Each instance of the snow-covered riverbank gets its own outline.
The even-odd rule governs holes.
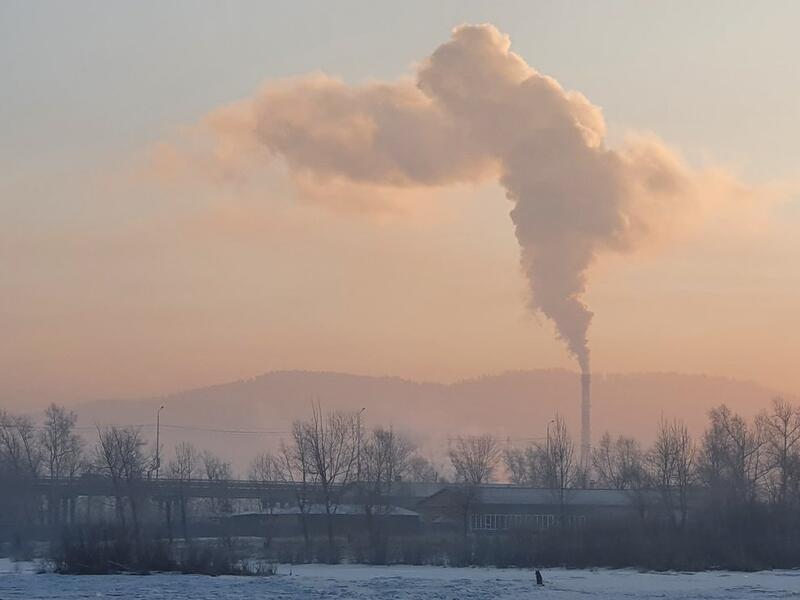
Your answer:
[[[29,563],[16,564],[0,559],[0,600],[70,600],[82,598],[123,598],[132,600],[281,599],[427,599],[454,600],[550,598],[652,598],[685,599],[691,598],[732,599],[760,597],[777,598],[800,598],[800,571],[673,573],[641,573],[631,570],[574,570],[554,569],[544,571],[546,585],[542,589],[535,586],[533,573],[528,570],[467,568],[415,567],[410,566],[380,567],[353,565],[318,565],[280,566],[276,576],[264,578],[250,577],[212,577],[171,574],[98,576],[35,575],[35,566]]]

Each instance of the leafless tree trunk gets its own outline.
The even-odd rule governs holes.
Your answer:
[[[456,481],[477,485],[490,482],[501,456],[500,449],[495,439],[489,435],[469,436],[456,438],[449,448],[448,455],[455,474]]]
[[[371,548],[373,553],[373,561],[381,562],[385,560],[382,543],[384,538],[380,526],[380,517],[388,513],[391,508],[386,499],[391,493],[393,482],[403,476],[407,470],[414,448],[410,441],[392,430],[378,427],[373,430],[362,447],[362,477],[358,484],[360,488],[361,500],[364,508]]]
[[[554,500],[560,507],[560,522],[564,522],[569,490],[581,484],[585,478],[575,455],[575,446],[563,418],[557,415],[552,428],[548,428],[548,437],[544,443],[536,443],[524,449],[510,449],[505,452],[506,467],[512,478],[512,482],[517,484],[547,487],[553,491]]]
[[[308,514],[313,501],[312,494],[316,478],[312,475],[309,463],[310,453],[305,448],[305,438],[302,427],[295,425],[292,431],[292,444],[281,443],[281,449],[279,458],[282,477],[292,484],[304,540],[307,560],[311,558],[311,543],[308,522]]]
[[[574,486],[579,477],[579,467],[575,455],[575,445],[570,435],[563,417],[556,415],[556,419],[543,449],[544,453],[544,468],[545,478],[548,487],[556,491],[558,501],[561,511],[562,523],[566,506],[568,490]]]
[[[460,483],[459,494],[459,506],[463,521],[463,530],[464,536],[468,536],[470,512],[478,494],[478,486],[490,482],[501,456],[501,451],[495,439],[489,435],[457,437],[448,450],[449,458],[454,471],[456,482]]]
[[[44,459],[47,477],[55,479],[75,476],[80,469],[83,449],[83,440],[75,431],[77,420],[77,414],[67,410],[52,403],[45,411],[45,419],[40,434],[40,443],[44,453]]]
[[[39,441],[44,459],[45,475],[51,479],[58,479],[62,477],[73,477],[81,470],[83,447],[83,439],[74,431],[78,416],[73,412],[69,411],[52,403],[45,411],[45,419],[39,434]],[[52,495],[48,500],[48,509],[51,523],[55,524],[62,520],[60,499]]]
[[[523,448],[508,448],[502,452],[506,470],[512,483],[519,485],[542,487],[547,487],[549,484],[547,466],[546,445],[536,443]]]
[[[633,437],[620,436],[614,441],[607,431],[592,452],[592,465],[599,485],[606,488],[622,490],[635,488],[642,479],[643,459],[643,453],[639,444]]]
[[[502,454],[503,460],[510,482],[517,485],[528,485],[531,480],[528,461],[526,459],[526,449],[514,448],[505,448]]]
[[[269,452],[265,452],[256,456],[251,463],[248,475],[250,481],[260,483],[265,485],[264,493],[259,500],[262,510],[267,510],[269,515],[272,515],[275,505],[275,501],[269,486],[274,483],[283,480],[283,471],[280,459]],[[270,519],[266,524],[264,535],[267,545],[271,544],[272,534],[271,516]]]
[[[688,490],[694,480],[696,449],[685,425],[677,420],[670,422],[661,420],[656,440],[647,457],[650,478],[654,487],[659,490],[664,506],[675,526],[682,528],[686,522],[688,514]]]
[[[768,464],[774,474],[770,479],[771,496],[774,502],[781,510],[785,510],[790,502],[790,490],[796,487],[800,473],[798,469],[800,465],[800,410],[782,399],[776,397],[773,401],[771,412],[764,416],[763,420]]]
[[[314,405],[312,411],[312,418],[308,421],[297,421],[293,427],[293,434],[299,451],[305,455],[303,462],[309,473],[320,487],[326,518],[330,555],[330,560],[335,560],[334,516],[337,510],[341,493],[345,486],[355,480],[358,448],[358,420],[355,414],[335,412],[325,414],[319,405]]]
[[[248,473],[249,480],[255,482],[263,484],[268,484],[278,482],[283,480],[283,470],[280,458],[268,452],[263,452],[255,457],[251,462]],[[274,501],[271,492],[267,486],[265,494],[260,500],[262,509],[272,509],[274,505]]]
[[[146,443],[139,428],[129,427],[110,426],[104,428],[98,427],[98,439],[95,449],[95,463],[99,471],[106,474],[111,480],[114,487],[118,519],[123,530],[126,526],[124,504],[124,497],[128,498],[134,530],[134,537],[138,545],[140,541],[139,504],[139,483],[143,478],[150,460],[144,453]]]
[[[41,477],[43,454],[33,419],[24,415],[11,415],[4,410],[0,410],[0,455],[2,459],[1,467],[7,476],[17,480],[17,485],[24,486],[26,481],[37,479]],[[44,514],[42,510],[42,499],[35,494],[19,496],[15,509],[20,519],[30,524],[36,520],[44,523]]]
[[[175,446],[174,458],[168,464],[166,469],[169,477],[178,480],[179,494],[178,499],[183,537],[187,541],[189,538],[188,518],[189,508],[189,500],[185,494],[184,485],[191,480],[197,477],[200,471],[201,461],[200,455],[196,448],[190,443],[186,442],[181,442]]]
[[[741,507],[753,503],[757,499],[763,482],[769,470],[769,462],[764,451],[766,442],[764,418],[757,418],[751,427],[742,417],[732,412],[723,405],[710,411],[710,426],[705,435],[702,462],[702,471],[705,479],[731,505]]]
[[[205,451],[200,454],[201,471],[205,479],[209,481],[217,482],[223,487],[227,487],[227,482],[233,478],[232,471],[230,463],[217,456],[209,451]],[[228,514],[232,512],[233,508],[230,498],[209,498],[208,503],[211,513],[218,516],[222,514]]]
[[[33,419],[24,415],[12,415],[3,410],[0,413],[0,445],[3,449],[6,459],[11,471],[17,476],[27,478],[37,478],[41,475],[44,456]]]
[[[680,511],[680,526],[684,527],[688,517],[688,508],[689,504],[688,495],[690,487],[694,481],[695,473],[696,447],[684,423],[673,422],[672,433],[675,439],[676,455],[675,465],[676,485],[678,493],[678,503]]]

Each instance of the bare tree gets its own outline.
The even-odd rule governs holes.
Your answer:
[[[179,493],[178,501],[183,535],[185,541],[189,539],[188,519],[190,510],[189,499],[186,495],[185,485],[200,474],[201,468],[201,455],[192,443],[186,442],[180,442],[175,447],[173,459],[167,465],[166,470],[168,477],[177,480]],[[168,524],[171,530],[171,506],[167,504]]]
[[[610,434],[606,432],[592,451],[592,465],[599,484],[604,487],[619,490],[634,489],[641,487],[643,476],[643,453],[638,442],[633,437],[619,436],[613,441]]]
[[[647,456],[650,478],[654,486],[659,490],[665,507],[676,526],[684,527],[688,514],[688,490],[694,480],[696,449],[685,424],[677,420],[669,422],[662,419],[654,444]]]
[[[674,422],[672,428],[672,434],[675,440],[676,455],[675,466],[675,478],[678,494],[678,503],[680,511],[680,524],[683,528],[687,520],[689,503],[688,493],[695,479],[696,446],[689,433],[685,424]]]
[[[77,420],[77,414],[53,403],[46,409],[44,422],[39,437],[44,456],[45,472],[47,477],[55,479],[63,477],[74,477],[80,470],[82,465],[84,441],[75,431]]]
[[[202,452],[200,456],[201,462],[201,472],[204,478],[210,481],[219,483],[221,487],[227,487],[227,483],[233,478],[231,464],[208,450]],[[208,498],[208,505],[211,512],[216,515],[233,512],[233,506],[229,498],[224,497],[222,498]]]
[[[255,457],[251,462],[249,469],[248,476],[249,480],[258,483],[264,484],[264,495],[260,498],[260,502],[262,509],[267,509],[271,512],[275,504],[269,485],[278,482],[284,481],[284,468],[280,457],[276,456],[269,452],[263,452]]]
[[[570,488],[574,487],[580,476],[580,471],[575,454],[575,445],[570,435],[563,417],[556,415],[554,426],[545,443],[544,448],[540,448],[544,455],[543,468],[546,485],[556,493],[562,514],[562,522],[567,499],[567,492]]]
[[[711,491],[717,501],[721,501],[724,489],[727,485],[727,475],[726,471],[729,460],[728,456],[729,452],[727,435],[716,412],[709,413],[710,423],[703,435],[698,461],[697,473],[701,483]]]
[[[283,480],[283,474],[280,459],[268,451],[259,454],[251,461],[248,473],[248,477],[250,481],[262,483],[269,483]]]
[[[391,429],[377,427],[370,433],[362,449],[363,457],[363,463],[362,467],[365,480],[373,484],[374,489],[381,494],[390,490],[392,483],[403,478],[409,469],[411,459],[415,449],[413,444],[404,436]]]
[[[455,474],[456,481],[472,485],[479,485],[490,482],[501,456],[501,452],[496,440],[490,435],[486,434],[479,436],[457,437],[449,448],[448,455]]]
[[[0,443],[8,470],[16,477],[37,478],[41,475],[43,462],[43,454],[40,442],[33,419],[25,415],[11,415],[4,410],[0,410]]]
[[[527,484],[529,480],[528,467],[525,454],[525,449],[515,448],[507,448],[503,450],[503,460],[510,482],[517,485],[523,485]]]
[[[479,486],[491,480],[501,456],[501,451],[495,439],[489,435],[457,437],[449,448],[448,454],[454,473],[456,482],[462,484],[454,491],[457,507],[463,523],[463,531],[465,538],[469,531],[469,523],[471,510],[477,498]]]
[[[207,450],[201,453],[201,470],[205,478],[210,481],[227,481],[232,479],[232,471],[231,464],[220,457]]]
[[[77,416],[74,412],[69,411],[52,403],[45,411],[45,417],[43,425],[39,432],[39,444],[42,452],[45,476],[51,479],[76,476],[82,466],[83,440],[75,431]],[[61,498],[51,493],[48,497],[48,512],[51,523],[56,523],[63,520],[62,511],[65,503],[74,508],[74,500]]]
[[[115,490],[116,509],[120,524],[123,528],[126,526],[124,498],[128,498],[135,537],[137,544],[140,538],[139,505],[139,483],[143,478],[150,463],[149,457],[145,455],[146,442],[139,427],[131,427],[110,426],[102,428],[98,426],[98,439],[95,449],[95,467],[109,477]]]
[[[407,471],[407,479],[416,482],[422,482],[435,483],[441,481],[441,476],[436,468],[430,460],[423,456],[416,454],[409,459]]]
[[[414,451],[414,446],[408,439],[391,429],[377,427],[370,433],[362,447],[362,477],[358,483],[360,495],[366,518],[371,547],[374,554],[373,561],[381,562],[385,561],[384,535],[381,527],[380,516],[387,514],[392,508],[386,500],[391,494],[394,482],[401,479],[408,470],[410,459]]]
[[[281,458],[269,452],[262,452],[251,461],[248,473],[249,480],[262,485],[262,490],[259,502],[261,510],[265,510],[269,516],[265,524],[264,531],[265,544],[270,545],[273,532],[273,522],[272,515],[277,504],[273,486],[278,482],[284,481],[284,470]]]
[[[167,463],[166,470],[168,477],[183,482],[196,478],[200,474],[202,462],[200,453],[192,443],[188,442],[180,442],[175,446],[174,453],[174,457]]]
[[[16,480],[13,484],[19,491],[24,489],[24,481],[36,479],[41,476],[43,457],[42,449],[33,419],[24,415],[13,415],[0,408],[0,475]],[[28,494],[18,494],[13,502],[4,510],[8,515],[11,510],[27,522],[31,522],[38,517],[43,521],[45,516],[41,511],[41,500],[34,492]],[[4,486],[13,485],[5,482]]]
[[[781,398],[774,398],[772,404],[772,408],[770,412],[762,417],[766,444],[765,449],[768,465],[771,470],[771,476],[768,481],[772,500],[784,509],[790,502],[790,491],[797,488],[800,475],[800,410]],[[791,498],[796,502],[798,498]]]
[[[311,508],[313,501],[314,488],[318,479],[312,472],[310,462],[311,458],[310,451],[306,449],[306,436],[303,428],[295,424],[292,429],[291,443],[282,442],[278,459],[280,464],[280,472],[284,480],[292,484],[304,539],[307,557],[310,557],[311,544],[308,526],[308,514]]]
[[[764,417],[759,417],[750,426],[741,416],[731,412],[724,404],[710,411],[710,425],[704,436],[700,467],[703,479],[710,487],[719,500],[723,500],[732,505],[742,506],[753,503],[758,497],[762,485],[770,467],[765,450],[766,439],[765,430],[767,426]]]
[[[335,542],[333,524],[333,519],[339,505],[341,494],[345,487],[355,479],[359,441],[358,420],[356,414],[336,412],[324,413],[319,405],[313,405],[310,421],[296,421],[293,426],[293,435],[298,453],[302,455],[300,461],[307,476],[311,477],[319,487],[326,518],[329,546],[332,561],[335,555]]]
[[[523,448],[507,448],[503,454],[506,471],[512,483],[519,485],[542,487],[548,486],[546,462],[547,463],[546,446],[541,444],[533,444]]]

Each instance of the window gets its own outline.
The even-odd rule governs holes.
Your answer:
[[[491,531],[498,530],[505,530],[524,527],[532,527],[536,529],[545,529],[554,526],[558,521],[557,516],[550,514],[543,515],[529,514],[493,514],[471,514],[469,521],[471,529]],[[585,517],[581,516],[571,516],[566,518],[567,522],[571,526],[576,526],[585,523]]]

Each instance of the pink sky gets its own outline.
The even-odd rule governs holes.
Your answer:
[[[490,177],[465,178],[434,187],[396,187],[337,179],[320,186],[290,171],[281,157],[233,179],[214,159],[202,167],[164,149],[228,101],[252,98],[261,85],[283,75],[305,75],[314,66],[289,65],[280,73],[254,71],[221,94],[189,107],[169,105],[159,84],[141,93],[162,112],[144,140],[129,136],[106,153],[100,142],[114,127],[95,130],[31,100],[20,114],[35,114],[39,128],[50,130],[58,143],[18,143],[4,147],[0,231],[0,406],[156,394],[241,378],[276,369],[320,369],[443,381],[505,370],[575,365],[550,320],[528,309],[529,292],[504,190]],[[663,146],[684,159],[692,173],[713,173],[714,186],[694,198],[701,209],[688,220],[665,214],[671,230],[625,253],[600,252],[589,270],[585,302],[595,314],[589,332],[594,372],[673,371],[715,374],[754,380],[791,393],[800,392],[798,317],[800,286],[796,168],[758,176],[715,154],[725,154],[722,137],[699,151],[696,143],[674,143],[669,120],[654,118],[647,128],[671,141]],[[612,103],[607,123],[609,148],[619,149],[632,129],[643,129],[642,119]],[[110,122],[139,122],[140,113],[115,109],[124,99],[106,99]],[[423,59],[450,35],[445,27],[435,40],[415,46],[406,63]],[[582,91],[603,110],[607,108],[565,63],[569,88]],[[376,72],[372,79],[392,82],[414,74],[411,66],[391,76]],[[540,67],[522,35],[520,53],[535,69]],[[675,98],[674,82],[663,80],[663,98]],[[162,171],[154,174],[150,160],[156,147]],[[796,126],[790,114],[772,111],[776,118]],[[81,100],[62,96],[64,105]],[[546,72],[561,81],[561,72]]]

